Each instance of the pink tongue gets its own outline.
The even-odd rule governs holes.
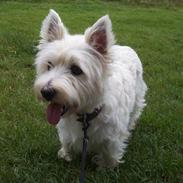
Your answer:
[[[48,105],[47,110],[47,119],[50,124],[56,125],[59,121],[61,117],[62,110],[62,106],[58,104],[52,104],[52,103]]]

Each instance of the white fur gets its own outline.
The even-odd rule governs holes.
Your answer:
[[[57,126],[59,137],[62,147],[58,154],[61,157],[69,161],[72,159],[73,153],[81,152],[83,134],[81,125],[77,120],[77,113],[92,112],[94,108],[104,104],[102,111],[91,123],[88,132],[89,138],[88,151],[97,154],[93,159],[98,165],[107,167],[110,166],[116,166],[120,161],[123,156],[131,130],[134,129],[136,121],[139,117],[145,105],[145,95],[147,88],[142,76],[143,72],[142,65],[136,53],[130,47],[114,45],[114,37],[112,30],[111,22],[108,16],[105,16],[100,19],[91,27],[86,30],[84,35],[70,35],[66,30],[57,13],[52,10],[44,21],[41,31],[41,39],[39,47],[39,51],[36,60],[37,77],[35,83],[35,91],[38,97],[43,100],[40,91],[50,80],[53,86],[60,92],[53,102],[68,103],[73,109],[61,119]],[[69,66],[73,63],[79,65],[85,74],[78,77],[73,77],[69,72]],[[46,70],[48,61],[50,61],[55,65],[50,72]],[[53,26],[52,20],[57,23],[58,26]]]

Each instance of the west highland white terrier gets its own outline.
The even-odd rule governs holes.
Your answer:
[[[41,39],[38,47],[39,51],[35,61],[37,75],[34,86],[35,92],[39,100],[48,101],[47,114],[47,118],[48,122],[56,126],[61,144],[61,148],[58,152],[58,156],[70,162],[74,154],[82,151],[82,140],[83,136],[82,125],[78,120],[78,114],[91,114],[96,110],[100,111],[95,118],[91,120],[88,132],[89,139],[88,146],[88,151],[94,153],[93,161],[98,165],[104,167],[113,167],[120,163],[125,151],[128,139],[145,105],[145,95],[147,88],[143,78],[143,71],[141,62],[134,50],[126,46],[115,45],[115,41],[111,21],[108,15],[102,17],[93,25],[85,30],[84,35],[70,35],[67,29],[64,25],[59,16],[54,10],[50,10],[49,14],[45,19],[42,24],[40,35]]]

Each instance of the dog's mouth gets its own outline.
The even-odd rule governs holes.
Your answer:
[[[50,124],[56,125],[59,121],[62,116],[64,116],[65,113],[69,110],[69,106],[64,105],[55,103],[50,103],[47,108],[46,115],[47,113],[47,119]]]

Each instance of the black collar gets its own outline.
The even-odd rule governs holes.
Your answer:
[[[105,105],[101,105],[101,106],[95,108],[93,112],[89,113],[78,114],[79,119],[78,117],[77,121],[82,122],[82,123],[87,121],[88,122],[92,120],[97,117],[102,110],[104,106]]]

